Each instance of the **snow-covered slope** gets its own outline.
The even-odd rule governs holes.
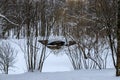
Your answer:
[[[49,73],[51,72],[47,73],[49,72],[39,73],[41,72],[27,73],[22,74],[10,75],[0,74],[0,80],[120,80],[120,77],[116,77],[115,74],[115,70],[111,69],[108,69],[104,70],[81,70],[77,71],[63,72],[55,72]]]

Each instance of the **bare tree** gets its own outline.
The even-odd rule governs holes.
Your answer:
[[[65,19],[64,18],[63,22],[64,20],[63,25],[64,23],[63,27],[65,27],[65,28],[63,32],[64,33],[66,34],[64,35],[66,38],[67,39],[71,39],[77,43],[75,48],[74,51],[71,49],[74,49],[68,46],[68,53],[66,50],[66,54],[67,54],[69,58],[72,63],[74,69],[78,69],[85,68],[87,69],[92,68],[100,68],[98,69],[106,68],[106,61],[108,53],[107,51],[103,57],[103,55],[104,51],[109,50],[109,47],[105,45],[107,44],[108,45],[106,37],[106,31],[101,29],[103,29],[103,27],[101,26],[99,26],[99,22],[96,21],[98,17],[95,12],[90,11],[88,4],[89,2],[86,0],[86,2],[82,2],[80,1],[76,2],[72,1],[68,2],[67,6],[65,10],[65,15],[63,15]],[[91,6],[95,6],[95,3],[94,5]]]
[[[118,0],[96,0],[94,1],[95,5],[94,3],[95,7],[94,10],[97,18],[96,19],[97,26],[99,26],[99,30],[104,31],[105,31],[104,37],[105,35],[108,40],[108,43],[111,50],[114,67],[116,64],[116,59],[115,61],[116,55],[116,39],[115,41],[116,37],[116,29],[117,31],[116,27],[117,29],[116,24],[117,26],[116,22],[117,16],[116,18],[117,13],[116,15],[117,9],[117,5],[116,1]]]
[[[8,74],[9,69],[13,67],[14,67],[15,59],[17,54],[14,48],[11,47],[9,43],[2,42],[0,46],[0,69],[3,73]]]

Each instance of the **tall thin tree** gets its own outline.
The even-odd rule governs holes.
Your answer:
[[[116,76],[120,76],[120,0],[118,0],[118,12],[117,19],[118,17],[117,24],[117,29],[118,27],[117,32],[117,59],[116,72]]]

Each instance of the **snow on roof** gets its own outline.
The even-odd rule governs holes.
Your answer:
[[[66,42],[66,41],[64,36],[50,36],[48,40],[48,44],[49,43],[56,41],[61,41]]]

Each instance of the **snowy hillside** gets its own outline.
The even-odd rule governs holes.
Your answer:
[[[0,80],[120,80],[120,77],[116,77],[115,74],[115,70],[111,69],[108,69],[104,70],[83,70],[77,71],[63,72],[51,72],[53,73],[48,72],[50,73],[46,72],[40,73],[41,72],[27,73],[22,74],[10,75],[0,74]]]

